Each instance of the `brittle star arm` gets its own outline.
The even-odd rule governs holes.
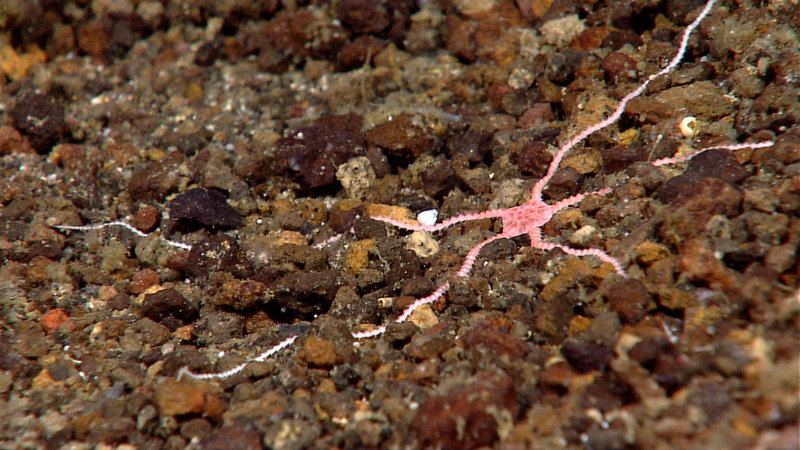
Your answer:
[[[539,228],[535,228],[528,232],[531,242],[531,247],[538,248],[544,250],[551,250],[555,248],[559,248],[567,254],[575,256],[594,256],[604,262],[611,264],[617,273],[621,276],[627,278],[628,276],[626,272],[618,260],[602,250],[594,248],[588,249],[575,249],[564,245],[543,241],[541,238],[541,232]]]
[[[149,234],[142,232],[130,224],[120,221],[113,221],[109,222],[82,226],[64,225],[55,225],[54,228],[63,230],[84,231],[98,230],[109,227],[121,227],[126,229],[138,236],[144,238],[148,236]],[[160,239],[170,246],[190,251],[192,247],[191,245],[168,239],[160,235]]]
[[[541,198],[542,191],[555,174],[563,158],[568,151],[594,133],[618,121],[625,110],[629,101],[640,95],[645,91],[652,80],[673,70],[681,61],[687,48],[690,35],[711,10],[717,0],[709,0],[705,6],[693,22],[684,29],[678,50],[667,66],[649,77],[640,85],[620,100],[616,108],[609,117],[588,127],[562,145],[558,150],[552,160],[546,175],[537,182],[532,189],[532,198]]]
[[[268,349],[258,356],[238,365],[233,368],[223,372],[196,374],[192,372],[186,367],[182,367],[177,374],[177,381],[180,381],[183,376],[187,376],[196,380],[219,379],[227,378],[240,372],[251,362],[262,362],[271,356],[294,343],[298,336],[297,334],[284,339]]]
[[[553,210],[553,214],[569,206],[579,203],[588,196],[593,195],[606,195],[612,192],[612,188],[604,188],[599,190],[578,194],[568,197],[557,202],[552,205]]]
[[[432,303],[438,299],[448,291],[450,286],[449,280],[441,285],[433,292],[429,295],[425,297],[417,299],[412,303],[406,307],[398,318],[394,320],[397,323],[405,322],[416,309],[423,305]],[[479,253],[483,247],[496,240],[513,237],[507,234],[501,233],[485,240],[478,244],[470,250],[456,275],[460,277],[467,277],[473,268]],[[385,325],[370,330],[352,333],[353,337],[357,339],[373,337],[383,334],[386,330]]]
[[[387,216],[370,216],[371,219],[389,224],[402,229],[413,231],[425,231],[432,232],[439,231],[453,225],[461,222],[491,218],[500,218],[505,210],[497,209],[480,212],[461,214],[450,218],[436,225],[425,225],[398,220]]]
[[[754,148],[752,149],[768,147],[774,145],[774,141],[763,141],[756,143],[744,143],[709,147],[698,150],[687,155],[659,159],[650,163],[654,166],[658,166],[678,163],[690,160],[699,154],[711,150],[724,150],[733,151],[746,148]]]

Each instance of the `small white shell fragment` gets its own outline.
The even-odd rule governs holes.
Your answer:
[[[681,120],[679,127],[682,135],[687,138],[694,138],[698,134],[699,128],[698,123],[696,117],[688,116]]]
[[[417,215],[417,219],[420,224],[427,226],[432,226],[437,223],[438,215],[438,210],[434,209],[423,211]]]

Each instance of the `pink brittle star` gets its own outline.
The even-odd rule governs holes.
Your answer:
[[[480,252],[486,245],[500,239],[507,239],[526,234],[530,237],[531,247],[546,250],[558,248],[572,256],[594,256],[611,265],[620,276],[628,277],[619,261],[600,249],[576,249],[559,244],[546,242],[541,239],[541,227],[552,219],[557,212],[567,207],[578,203],[589,195],[604,195],[611,192],[610,187],[588,193],[578,194],[559,201],[552,205],[545,203],[541,198],[541,188],[537,189],[538,183],[533,190],[531,199],[521,205],[512,208],[487,210],[483,212],[462,214],[451,218],[437,225],[426,225],[412,224],[384,216],[372,216],[371,218],[406,230],[435,232],[461,222],[491,218],[501,218],[503,223],[503,232],[486,239],[472,248],[467,254],[463,263],[456,275],[460,277],[467,277],[471,271]],[[404,322],[416,308],[435,301],[447,292],[450,286],[449,280],[441,285],[431,295],[418,299],[410,304],[395,321]],[[386,331],[386,326],[368,331],[353,333],[354,338],[362,338],[376,336]]]
[[[619,261],[600,249],[576,249],[556,243],[546,242],[541,239],[541,227],[552,219],[557,212],[571,205],[577,204],[589,194],[605,195],[611,192],[610,187],[591,192],[572,196],[550,205],[542,201],[542,191],[554,176],[565,154],[594,133],[618,121],[631,100],[644,92],[652,80],[673,70],[681,61],[686,51],[690,35],[710,12],[716,0],[709,0],[695,19],[685,29],[677,52],[667,65],[656,73],[650,76],[641,84],[621,99],[613,112],[607,118],[589,126],[560,146],[549,165],[547,173],[533,185],[531,199],[520,206],[459,215],[446,220],[440,224],[431,226],[411,224],[385,216],[372,216],[372,219],[390,224],[402,229],[435,232],[461,222],[490,218],[501,218],[503,222],[503,232],[485,240],[471,249],[456,276],[465,277],[469,275],[482,248],[496,240],[527,234],[530,238],[532,247],[544,250],[560,249],[570,256],[594,256],[612,265],[618,275],[628,277]],[[449,282],[445,282],[428,296],[418,299],[408,306],[395,321],[399,323],[406,321],[416,308],[435,301],[447,292],[450,286]],[[372,330],[352,333],[357,339],[381,335],[386,329],[385,325]],[[740,148],[772,145],[771,141],[757,144],[743,144],[715,147],[720,149],[733,150]],[[686,157],[664,159],[653,162],[654,165],[670,164],[692,158],[693,154]],[[710,149],[701,149],[696,154]]]
[[[566,153],[582,142],[592,134],[618,121],[625,110],[629,101],[643,93],[652,80],[673,70],[683,58],[688,44],[689,37],[711,10],[717,0],[709,0],[691,24],[684,30],[678,50],[667,66],[651,76],[620,100],[616,108],[609,117],[588,127],[564,143],[555,154],[546,174],[533,185],[530,200],[516,207],[463,214],[450,218],[437,225],[412,224],[384,216],[371,216],[376,220],[390,224],[406,230],[435,232],[461,222],[492,218],[501,218],[504,231],[481,242],[470,250],[456,275],[460,277],[468,277],[481,250],[491,242],[527,234],[531,242],[531,247],[546,250],[559,249],[572,256],[594,256],[604,262],[611,264],[618,276],[628,277],[620,261],[600,249],[576,249],[560,244],[543,241],[541,237],[541,227],[551,220],[558,211],[580,202],[588,195],[605,195],[611,192],[610,188],[575,195],[551,204],[542,201],[542,190],[551,181]],[[241,372],[250,361],[262,361],[292,344],[299,336],[294,335],[284,339],[258,356],[248,360],[229,370],[217,373],[195,374],[184,367],[178,372],[177,377],[187,376],[196,379],[226,378]],[[393,322],[400,323],[406,321],[418,307],[431,303],[443,296],[451,286],[447,280],[428,296],[415,300]],[[755,148],[772,146],[774,142],[760,142],[713,147],[724,150],[736,150],[742,148]],[[366,331],[352,332],[352,336],[357,339],[378,336],[386,331],[386,324]],[[664,159],[652,162],[656,166],[684,161],[701,152],[712,149],[706,148],[686,156]],[[339,239],[342,235],[338,235],[317,245],[322,246]]]

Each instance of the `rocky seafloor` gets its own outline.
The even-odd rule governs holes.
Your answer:
[[[543,195],[548,203],[609,186],[613,191],[562,211],[542,227],[543,240],[579,248],[600,248],[621,261],[629,279],[596,259],[531,248],[528,236],[495,241],[483,249],[469,278],[454,277],[470,247],[503,230],[500,220],[469,221],[436,233],[410,233],[368,218],[375,213],[409,217],[435,208],[441,220],[465,212],[516,206],[527,201],[533,183],[544,175],[558,145],[609,113],[623,96],[673,58],[682,32],[704,2],[668,0],[355,0],[171,1],[107,0],[39,1],[6,0],[0,10],[0,448],[253,448],[798,448],[800,412],[800,216],[800,4],[792,0],[722,0],[691,37],[684,62],[629,104],[621,119],[570,151]],[[355,340],[350,332],[390,322],[414,299],[425,296],[446,280],[453,285],[446,295],[376,338]],[[182,367],[200,373],[228,370],[295,334],[295,344],[225,380],[176,379]],[[648,162],[712,145],[775,140],[770,148],[704,152],[687,163],[655,167]],[[123,221],[146,237],[119,226],[78,232],[53,227]]]

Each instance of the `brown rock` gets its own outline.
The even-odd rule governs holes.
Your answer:
[[[369,250],[374,247],[374,239],[365,239],[350,244],[344,259],[344,266],[347,271],[353,274],[357,275],[360,270],[366,268],[369,261]]]
[[[245,450],[260,450],[264,448],[261,434],[257,431],[248,426],[234,424],[234,425],[221,427],[208,437],[201,441],[200,447],[205,450],[224,450],[228,449]]]
[[[223,412],[223,405],[221,400],[215,395],[209,392],[210,386],[198,383],[180,382],[169,379],[156,386],[155,391],[155,401],[161,416],[172,416],[188,414],[200,414],[214,418],[220,418]]]
[[[225,272],[219,272],[212,275],[212,280],[220,282],[222,284],[211,299],[212,303],[219,306],[229,307],[235,310],[245,310],[253,307],[262,302],[266,301],[265,290],[264,284],[253,280],[243,280],[237,279]]]
[[[503,373],[496,373],[483,376],[466,386],[452,390],[444,395],[432,396],[421,405],[418,412],[411,425],[422,447],[431,447],[451,449],[471,449],[491,444],[501,437],[502,430],[511,428],[520,408],[512,379]]]
[[[617,282],[612,285],[607,295],[607,299],[611,310],[617,312],[622,320],[631,323],[636,322],[644,316],[648,307],[653,301],[652,297],[642,282],[638,280],[628,278]]]
[[[335,364],[337,355],[335,346],[333,342],[314,336],[309,336],[304,343],[302,348],[297,353],[296,358],[299,363],[306,365],[311,365],[319,367],[331,367]]]
[[[477,346],[484,346],[493,354],[499,356],[505,355],[511,358],[518,358],[526,352],[527,346],[524,342],[498,329],[487,322],[483,322],[467,332],[462,338],[465,349],[470,349]]]
[[[645,241],[638,245],[634,251],[637,262],[648,266],[664,258],[669,255],[669,250],[665,245],[648,241]]]
[[[588,372],[594,370],[601,370],[607,366],[614,358],[615,354],[614,349],[599,343],[571,337],[562,342],[561,353],[570,365],[580,372]]]
[[[23,153],[31,153],[33,150],[29,142],[14,128],[10,126],[5,125],[0,127],[0,155],[4,155],[16,152]]]
[[[164,324],[173,329],[194,321],[200,315],[197,307],[184,297],[180,293],[173,289],[164,289],[152,294],[146,295],[142,304],[142,314],[147,317],[157,322],[165,321],[165,319],[171,318],[180,322],[176,325],[171,321]]]
[[[730,269],[726,268],[722,262],[716,255],[712,249],[706,246],[704,242],[696,239],[691,239],[684,242],[680,248],[680,260],[679,269],[687,274],[692,280],[701,281],[707,283],[712,287],[726,287],[732,285],[735,281],[735,277]]]
[[[108,43],[110,31],[108,25],[102,21],[96,19],[78,28],[77,36],[78,45],[81,50],[96,59],[101,61],[105,60],[104,51]]]
[[[635,80],[637,76],[636,68],[637,64],[634,59],[621,52],[611,52],[602,60],[601,67],[605,73],[606,81],[612,84],[617,84],[622,80]]]
[[[433,331],[429,333],[419,333],[414,335],[410,343],[406,345],[404,351],[408,354],[416,358],[424,360],[437,357],[452,347],[454,344],[453,339],[441,332]]]

